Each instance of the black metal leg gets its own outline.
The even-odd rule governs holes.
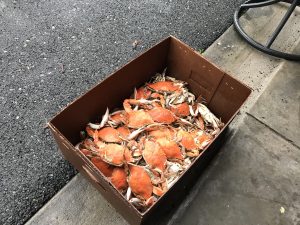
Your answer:
[[[286,23],[288,19],[294,10],[296,6],[300,4],[300,0],[294,0],[283,18],[267,43],[267,45],[265,46],[257,42],[250,37],[249,36],[242,28],[239,23],[239,18],[241,14],[242,11],[246,9],[253,8],[261,7],[273,4],[274,4],[281,1],[279,0],[272,0],[262,1],[252,0],[248,0],[243,4],[235,11],[234,18],[234,25],[237,31],[250,45],[263,52],[271,55],[276,57],[283,58],[289,60],[293,60],[300,61],[300,55],[292,54],[278,51],[270,48],[272,44]]]
[[[270,38],[266,45],[268,49],[269,47],[270,49],[270,47],[273,43],[280,32],[286,23],[292,13],[296,7],[297,5],[298,0],[294,0],[292,4],[290,6],[288,10],[282,19],[274,32]]]

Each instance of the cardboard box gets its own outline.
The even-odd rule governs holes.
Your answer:
[[[174,37],[170,36],[153,47],[114,73],[69,105],[49,122],[49,126],[57,143],[65,158],[73,164],[78,171],[84,175],[130,224],[142,224],[154,221],[158,218],[174,205],[177,205],[185,197],[189,190],[211,158],[217,151],[222,143],[222,139],[228,125],[237,113],[251,92],[249,88],[221,70],[204,58],[198,53]],[[162,72],[167,66],[167,74],[177,79],[186,81],[189,85],[189,89],[198,97],[200,96],[204,97],[210,110],[226,124],[221,132],[199,157],[193,162],[188,170],[183,173],[178,181],[150,208],[146,212],[141,213],[124,198],[108,181],[89,160],[73,147],[80,141],[79,132],[85,129],[86,124],[91,121],[94,121],[105,113],[106,108],[113,109],[122,105],[123,100],[129,97],[132,93],[135,87],[139,87],[149,80],[157,72]]]

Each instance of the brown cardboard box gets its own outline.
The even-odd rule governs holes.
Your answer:
[[[174,37],[170,36],[153,47],[117,71],[69,105],[49,122],[50,129],[65,158],[71,162],[99,191],[116,209],[129,223],[134,224],[148,223],[160,217],[160,215],[183,199],[205,166],[217,151],[222,143],[222,139],[229,124],[252,91],[249,88],[221,70],[204,58],[198,53]],[[90,161],[77,150],[73,147],[80,141],[79,132],[85,129],[86,124],[100,117],[105,112],[106,108],[113,109],[121,105],[124,99],[128,98],[133,91],[134,87],[139,87],[149,80],[156,72],[162,72],[167,66],[167,74],[181,80],[188,82],[190,90],[198,97],[200,96],[204,97],[210,110],[226,124],[222,131],[206,149],[203,154],[194,161],[188,170],[183,173],[178,181],[150,208],[146,212],[141,213],[129,203],[124,198],[93,165]]]

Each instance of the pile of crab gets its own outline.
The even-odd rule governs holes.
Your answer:
[[[124,196],[128,201],[141,211],[145,211],[149,207],[173,185],[182,172],[188,168],[191,163],[206,147],[220,130],[223,124],[204,104],[195,101],[195,96],[187,90],[186,83],[158,73],[150,82],[134,91],[132,98],[124,100],[123,105],[124,109],[115,111],[111,113],[107,110],[100,123],[89,123],[85,130],[81,132],[83,140],[76,146],[102,173]]]

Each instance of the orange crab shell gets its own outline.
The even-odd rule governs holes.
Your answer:
[[[111,127],[106,127],[102,128],[102,129],[98,131],[98,137],[104,141],[107,142],[114,142],[118,143],[122,141],[121,140],[119,136],[120,135],[118,131],[115,129]]]
[[[169,81],[158,81],[160,82],[152,83],[147,84],[147,86],[156,91],[161,91],[172,92],[176,91],[180,89],[180,87],[176,86],[173,82]]]
[[[172,141],[165,138],[160,138],[156,140],[161,147],[161,148],[164,152],[165,153],[167,158],[170,159],[176,159],[183,160],[183,157],[181,153],[181,150],[175,141]]]
[[[111,182],[119,191],[123,191],[123,190],[127,189],[128,185],[127,180],[127,175],[124,169],[125,168],[120,168],[116,167],[115,169],[114,167],[111,177]]]
[[[211,141],[212,137],[210,135],[203,133],[205,134],[203,134],[199,136],[198,135],[198,139],[197,137],[200,147],[204,142]]]
[[[161,172],[164,171],[166,164],[167,159],[166,155],[162,149],[161,148],[159,144],[153,141],[145,140],[144,146],[144,150],[142,152],[143,157],[147,164],[153,169],[157,169],[161,171]]]
[[[124,162],[124,155],[125,147],[117,144],[106,144],[104,148],[102,149],[103,155],[103,160],[108,163],[115,166],[122,166]]]
[[[105,175],[103,176],[109,177],[111,176],[113,171],[113,167],[109,165],[109,164],[105,162],[99,157],[93,157],[92,159],[91,157],[91,162]]]
[[[156,107],[152,109],[148,111],[148,112],[152,119],[156,122],[169,124],[173,123],[176,119],[176,118],[173,113],[169,110],[162,107]]]
[[[190,115],[189,106],[185,101],[184,103],[178,104],[170,108],[170,109],[176,116],[181,117],[185,117]]]
[[[127,126],[131,128],[139,128],[144,126],[147,125],[154,123],[153,119],[152,118],[149,114],[142,110],[137,110],[139,111],[133,111],[128,113],[128,122]]]
[[[126,124],[128,119],[126,114],[125,111],[120,111],[122,112],[119,112],[115,114],[110,116],[110,119],[117,124],[123,123]]]
[[[118,131],[120,136],[125,139],[130,135],[130,130],[125,126],[120,126],[122,127],[118,127],[117,130]]]
[[[129,163],[129,168],[130,174],[128,179],[128,183],[132,191],[137,197],[143,199],[141,200],[146,200],[150,198],[152,194],[153,189],[153,185],[152,185],[150,176],[148,174],[143,167],[130,164]]]
[[[181,145],[187,149],[187,150],[191,150],[199,148],[198,147],[195,141],[195,134],[191,132],[192,133],[187,132],[183,130],[179,130],[177,133],[177,136],[180,140]]]
[[[151,91],[145,87],[140,87],[142,88],[137,89],[136,94],[136,99],[148,99],[150,97],[151,93]]]
[[[125,160],[127,163],[131,163],[134,162],[134,157],[133,159],[132,152],[126,147],[125,146],[124,155]]]
[[[174,131],[173,130],[166,127],[153,127],[155,128],[151,128],[147,129],[149,130],[149,136],[155,138],[155,139],[162,138],[173,139],[174,135]]]

